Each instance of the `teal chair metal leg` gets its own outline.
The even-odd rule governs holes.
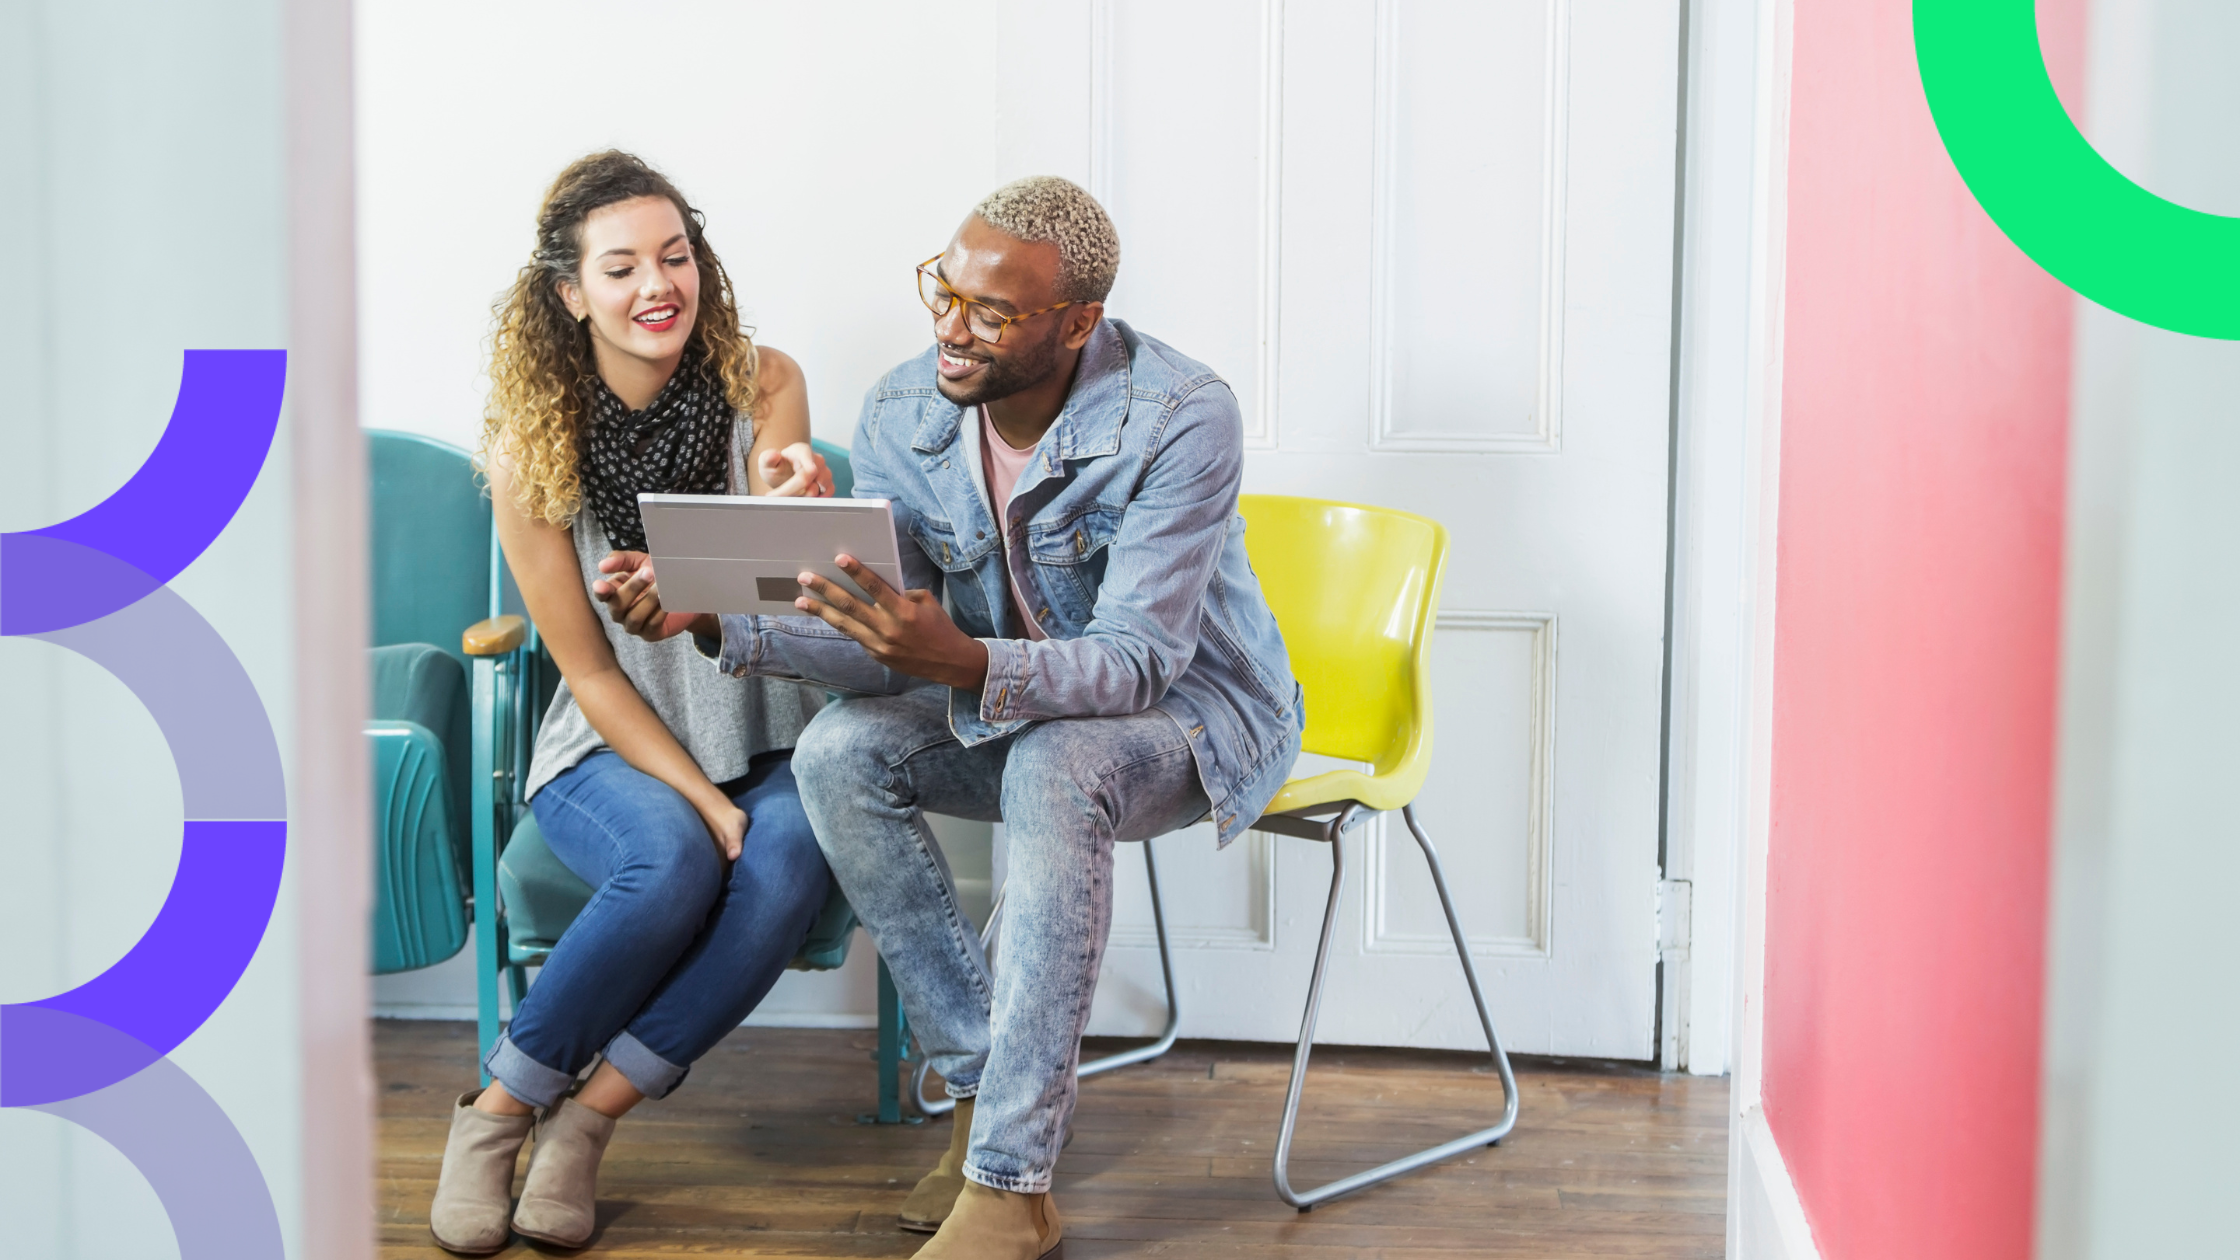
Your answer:
[[[901,1072],[907,1028],[906,1019],[891,972],[882,956],[878,964],[878,1040],[875,1058],[878,1075],[877,1111],[859,1115],[858,1123],[895,1124],[923,1124],[924,1116],[904,1116],[901,1098]]]
[[[475,722],[472,733],[471,808],[473,885],[478,1003],[478,1065],[487,1059],[500,1033],[498,980],[503,954],[497,910],[497,805],[495,794],[499,748],[497,724],[487,719]],[[495,713],[497,661],[488,657],[473,660],[473,706],[477,716]],[[490,1079],[485,1071],[481,1081],[486,1087]]]

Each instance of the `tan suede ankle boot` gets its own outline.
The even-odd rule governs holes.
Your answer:
[[[490,1255],[504,1248],[510,1242],[511,1191],[518,1153],[533,1124],[534,1115],[503,1116],[474,1109],[471,1105],[482,1091],[476,1089],[456,1099],[437,1188],[430,1209],[430,1232],[440,1247],[464,1255]]]
[[[1026,1194],[997,1190],[968,1181],[938,1233],[916,1254],[917,1260],[1062,1260],[1062,1223],[1050,1194]]]
[[[959,1099],[952,1113],[952,1134],[949,1147],[934,1169],[919,1181],[901,1208],[899,1215],[900,1227],[905,1230],[930,1234],[938,1230],[950,1214],[966,1183],[961,1171],[969,1148],[974,1098]]]
[[[545,1115],[539,1125],[520,1203],[513,1217],[513,1228],[524,1236],[561,1247],[580,1247],[589,1241],[595,1229],[597,1170],[617,1121],[567,1098]]]

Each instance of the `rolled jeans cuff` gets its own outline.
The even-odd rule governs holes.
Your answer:
[[[994,1173],[968,1162],[962,1168],[963,1176],[968,1180],[986,1187],[1022,1194],[1039,1194],[1049,1192],[1053,1177],[1048,1169],[1036,1174],[1021,1175]]]
[[[664,1098],[682,1083],[689,1072],[689,1067],[673,1064],[649,1049],[626,1029],[608,1043],[603,1052],[604,1060],[623,1074],[630,1084],[648,1099],[657,1100]]]
[[[509,1036],[502,1034],[481,1066],[488,1075],[501,1083],[513,1098],[539,1109],[549,1109],[557,1104],[574,1082],[575,1077],[536,1061],[512,1043]]]

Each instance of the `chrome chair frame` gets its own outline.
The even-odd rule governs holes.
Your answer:
[[[1333,859],[1331,884],[1274,1155],[1273,1179],[1278,1196],[1304,1214],[1318,1204],[1475,1148],[1497,1145],[1515,1127],[1519,1112],[1518,1091],[1509,1059],[1495,1030],[1435,847],[1414,816],[1412,802],[1400,811],[1426,859],[1486,1038],[1493,1066],[1503,1085],[1505,1102],[1501,1119],[1495,1125],[1303,1192],[1292,1187],[1288,1166],[1317,1022],[1328,960],[1345,882],[1344,833],[1372,810],[1355,800],[1312,807],[1294,813],[1263,816],[1252,829],[1327,843]],[[1318,816],[1335,810],[1325,822]]]

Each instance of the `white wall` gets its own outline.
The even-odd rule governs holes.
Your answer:
[[[2178,336],[2080,302],[2072,447],[2061,744],[2049,945],[2038,1254],[2063,1259],[2227,1254],[2233,1247],[2229,1208],[2240,1173],[2231,1134],[2240,1126],[2240,1101],[2208,1081],[2240,1037],[2230,956],[2232,890],[2240,884],[2240,812],[2231,789],[2240,760],[2240,667],[2230,628],[2240,620],[2240,495],[2234,492],[2240,461],[2240,344]],[[2114,165],[2155,193],[2209,214],[2240,215],[2240,169],[2229,131],[2240,97],[2231,66],[2240,49],[2240,12],[2217,0],[2102,0],[2094,5],[2088,93],[2091,139]]]
[[[565,163],[599,147],[621,147],[655,162],[708,215],[709,235],[737,286],[743,320],[805,366],[817,434],[846,442],[863,392],[886,368],[924,349],[927,319],[914,296],[912,266],[940,250],[972,204],[1005,179],[1045,169],[1085,178],[1086,151],[1040,154],[1032,133],[1055,92],[1085,99],[1080,66],[1000,65],[1001,45],[971,33],[1024,27],[975,15],[962,33],[956,14],[921,4],[473,4],[396,0],[362,6],[358,15],[362,422],[472,446],[482,412],[490,306],[527,256],[538,198]],[[845,46],[845,58],[804,53]]]

